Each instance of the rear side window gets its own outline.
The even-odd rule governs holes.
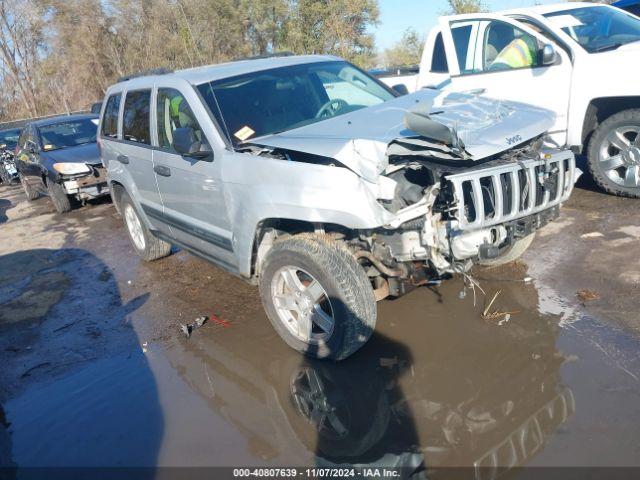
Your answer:
[[[131,142],[150,145],[150,104],[151,90],[139,90],[135,91],[127,92],[124,105],[123,120],[123,139]]]
[[[121,94],[119,93],[110,96],[107,102],[102,122],[102,135],[111,138],[117,138],[117,129],[119,108],[121,99]]]
[[[434,44],[434,48],[431,67],[431,72],[436,73],[448,73],[448,66],[445,48],[442,33],[438,33]]]

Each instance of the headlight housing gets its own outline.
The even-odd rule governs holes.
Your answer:
[[[56,163],[52,166],[57,172],[66,175],[73,175],[87,173],[91,172],[91,169],[84,163]]]

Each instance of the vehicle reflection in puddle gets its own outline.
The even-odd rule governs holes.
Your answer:
[[[268,331],[267,319],[258,319],[227,329],[212,329],[176,344],[166,352],[170,362],[192,389],[208,400],[209,405],[249,439],[249,454],[257,460],[276,458],[283,452],[314,452],[317,466],[345,464],[407,467],[407,471],[450,466],[476,467],[480,478],[492,478],[497,472],[492,468],[521,466],[542,449],[549,436],[575,412],[575,401],[571,390],[561,383],[559,369],[566,359],[556,348],[559,316],[538,313],[538,295],[534,285],[521,282],[482,283],[487,292],[502,290],[494,306],[514,313],[506,324],[489,323],[481,320],[482,305],[473,303],[473,295],[458,299],[462,283],[451,280],[432,292],[422,289],[400,299],[380,303],[377,331],[367,346],[351,358],[337,364],[305,359],[283,346]]]

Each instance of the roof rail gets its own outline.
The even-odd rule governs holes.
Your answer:
[[[296,55],[290,51],[282,51],[280,52],[275,52],[267,54],[253,56],[247,57],[241,57],[233,59],[233,61],[239,61],[254,60],[271,58],[282,57],[286,57]]]
[[[158,67],[160,68],[155,68],[142,71],[127,75],[118,78],[117,83],[124,82],[135,78],[153,75],[162,75],[166,74],[173,73],[173,70],[165,67]]]

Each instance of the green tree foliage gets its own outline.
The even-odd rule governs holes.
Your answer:
[[[479,0],[448,0],[449,8],[448,14],[456,14],[475,13],[487,11],[485,5]]]
[[[420,35],[413,29],[409,27],[403,34],[400,40],[391,47],[387,49],[383,52],[382,59],[386,67],[415,65],[419,63],[421,58],[422,52],[424,45],[424,37]]]
[[[282,51],[338,55],[363,66],[368,66],[374,55],[374,40],[369,28],[379,22],[378,0],[0,0],[0,119],[5,120],[86,108],[92,102],[102,98],[107,87],[120,76],[134,72],[158,67],[181,68],[217,63],[237,58]]]

